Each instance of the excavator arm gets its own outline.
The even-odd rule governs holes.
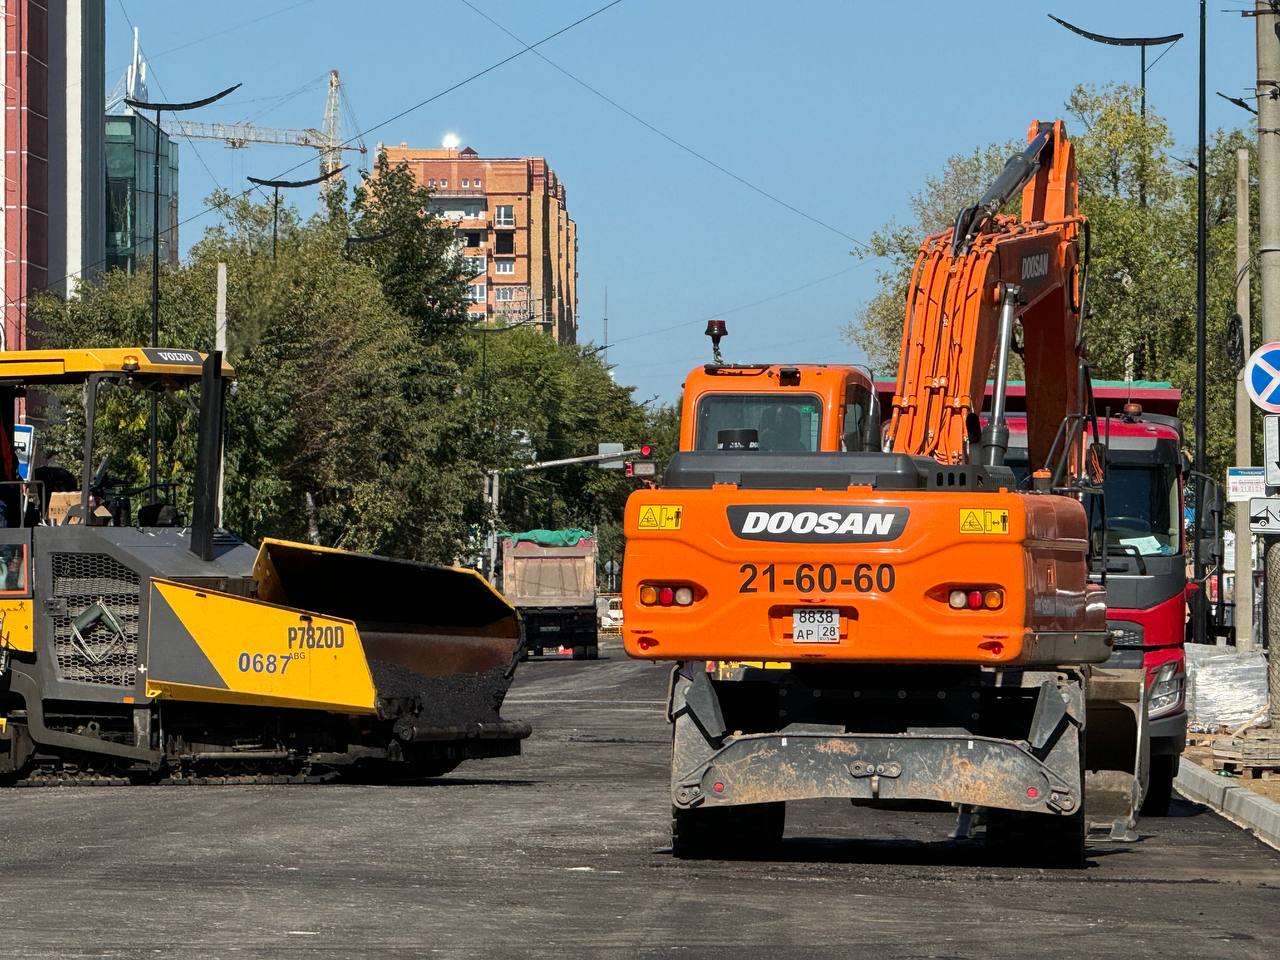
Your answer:
[[[1030,124],[1027,149],[1012,158],[978,203],[960,212],[952,229],[927,238],[919,250],[912,274],[889,433],[892,452],[929,456],[944,464],[1002,464],[1008,435],[1004,419],[1004,396],[1015,325],[1022,325],[1021,349],[1027,374],[1028,444],[1032,469],[1046,466],[1063,420],[1082,415],[1085,396],[1081,326],[1083,279],[1079,249],[1086,222],[1077,209],[1077,180],[1073,149],[1062,121]],[[994,376],[993,401],[988,426],[980,434],[979,415],[989,374]],[[1020,217],[999,213],[1020,189],[1022,196]]]

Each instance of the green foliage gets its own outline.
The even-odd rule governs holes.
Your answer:
[[[228,405],[224,525],[251,540],[271,535],[446,563],[472,556],[488,523],[510,529],[572,525],[615,529],[632,482],[590,466],[525,475],[511,441],[512,430],[526,430],[542,459],[593,453],[598,440],[637,442],[645,437],[647,414],[611,378],[592,352],[523,330],[482,332],[466,326],[465,285],[451,230],[426,213],[429,194],[403,169],[390,170],[382,162],[378,176],[364,180],[350,211],[337,202],[306,223],[282,206],[277,258],[271,256],[271,206],[225,195],[215,197],[225,222],[207,231],[181,267],[162,270],[161,345],[212,349],[217,263],[227,263],[228,354],[237,376]],[[47,347],[145,344],[150,338],[149,273],[112,273],[67,301],[44,295],[31,304],[31,321]],[[110,456],[110,478],[127,485],[143,485],[147,471],[147,397],[119,389],[105,392],[98,423],[98,455]],[[179,503],[189,503],[194,457],[195,408],[178,396],[162,397],[160,425],[161,479],[176,482]],[[74,387],[53,396],[42,441],[66,466],[79,469],[83,434],[81,396]],[[483,502],[483,477],[490,468],[506,471],[501,517],[487,516]],[[349,231],[369,242],[348,244]]]
[[[1164,119],[1151,111],[1141,117],[1137,89],[1125,86],[1091,87],[1076,87],[1066,105],[1069,132],[1075,146],[1080,185],[1080,207],[1090,220],[1090,257],[1087,294],[1086,340],[1096,378],[1167,380],[1183,390],[1184,420],[1191,441],[1195,396],[1196,174],[1168,156],[1174,144]],[[889,259],[879,275],[884,289],[860,309],[843,334],[869,352],[879,373],[896,371],[907,286],[916,249],[925,235],[950,225],[957,211],[975,200],[1001,167],[1002,158],[1021,146],[1011,143],[949,158],[941,177],[929,179],[911,204],[917,220],[907,229],[891,222],[873,236],[874,254]],[[1236,149],[1251,146],[1242,131],[1217,132],[1209,146],[1206,166],[1209,228],[1207,289],[1208,451],[1212,471],[1217,475],[1232,460],[1234,376],[1222,349],[1227,321],[1234,311],[1235,257],[1234,229]]]
[[[872,234],[867,250],[856,251],[856,256],[881,258],[887,262],[876,270],[881,290],[860,309],[853,322],[844,329],[845,337],[865,350],[876,376],[896,376],[908,287],[918,248],[925,237],[942,231],[951,226],[960,210],[975,203],[1003,167],[1008,157],[1020,147],[1012,142],[1003,146],[995,145],[948,157],[941,176],[927,178],[923,189],[910,199],[913,221],[908,226],[891,221]]]

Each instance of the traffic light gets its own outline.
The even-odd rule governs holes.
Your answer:
[[[654,448],[652,442],[646,441],[639,445],[638,449],[639,459],[632,461],[627,461],[625,465],[625,476],[630,477],[654,477],[656,473],[656,464],[654,460]]]

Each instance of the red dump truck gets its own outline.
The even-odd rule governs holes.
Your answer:
[[[504,595],[522,616],[524,655],[571,654],[576,659],[596,659],[598,655],[598,630],[596,604],[596,542],[587,530],[568,529],[564,530],[539,530],[502,534],[502,586]]]

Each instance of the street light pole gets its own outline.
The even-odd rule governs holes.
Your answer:
[[[1117,46],[1137,46],[1140,50],[1140,115],[1145,130],[1146,106],[1146,91],[1145,80],[1147,69],[1147,48],[1153,46],[1162,46],[1172,44],[1183,38],[1184,34],[1180,33],[1155,37],[1116,37],[1090,32],[1050,14],[1050,18],[1063,27],[1078,35],[1095,42]],[[1146,208],[1145,157],[1146,148],[1144,144],[1143,154],[1139,162],[1139,196],[1140,206]]]
[[[178,112],[200,108],[220,100],[236,90],[242,84],[238,83],[202,100],[183,102],[154,102],[125,98],[124,103],[134,111],[151,110],[155,111],[154,132],[152,254],[151,301],[151,347],[158,347],[160,286],[159,281],[160,241],[160,173],[161,115],[163,111]],[[150,399],[148,460],[149,464],[148,488],[152,503],[157,501],[158,473],[158,396],[152,391]]]
[[[294,181],[262,179],[253,177],[246,177],[250,182],[259,187],[269,187],[274,189],[272,247],[273,261],[277,258],[278,217],[280,193],[280,189],[290,189],[311,186],[324,182],[346,170],[346,165],[334,168],[319,176],[310,179]]]
[[[1197,176],[1196,319],[1196,357],[1195,468],[1197,472],[1194,577],[1201,595],[1198,601],[1200,614],[1193,617],[1193,640],[1198,643],[1206,642],[1206,619],[1207,603],[1203,595],[1205,588],[1205,566],[1199,531],[1207,513],[1205,500],[1208,491],[1204,479],[1206,467],[1206,350],[1207,230],[1206,181],[1206,9],[1205,0],[1199,0],[1198,139]]]

